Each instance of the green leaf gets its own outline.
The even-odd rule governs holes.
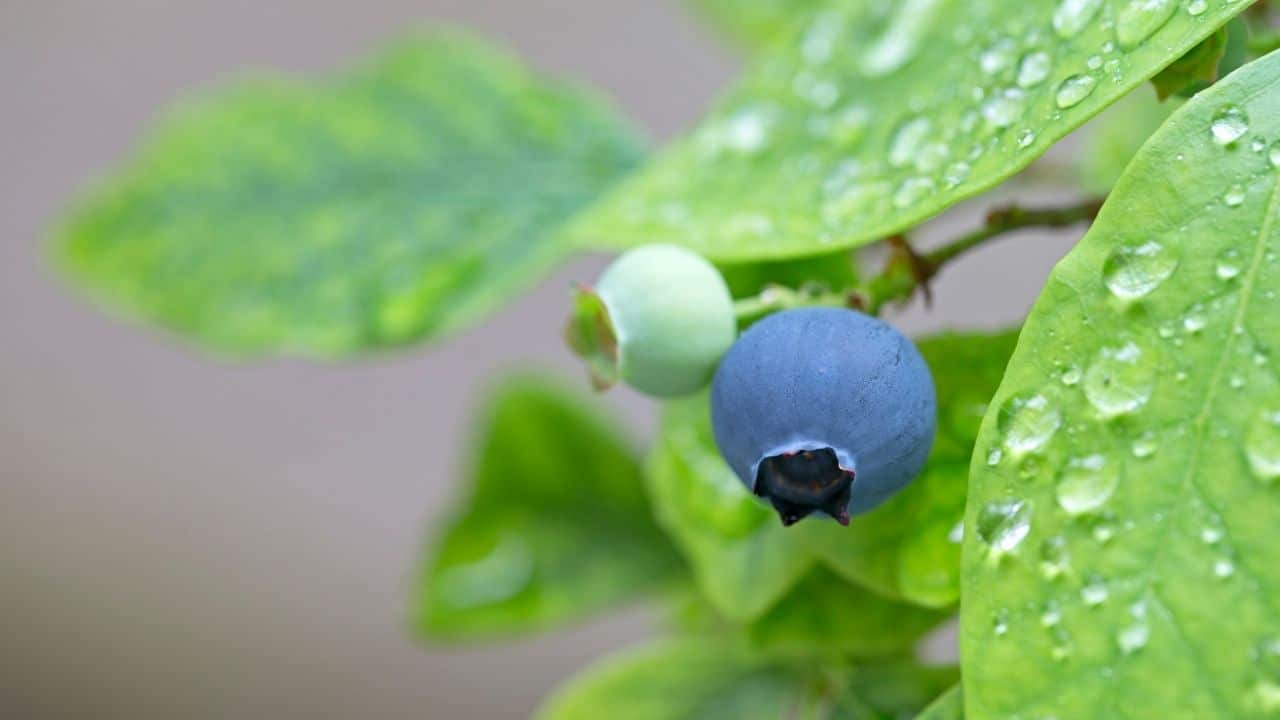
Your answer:
[[[664,641],[624,652],[589,669],[558,690],[537,713],[538,720],[731,720],[874,718],[910,717],[954,680],[954,671],[943,668],[923,668],[906,661],[888,661],[865,667],[783,663],[751,655],[729,646],[699,641]]]
[[[964,714],[962,689],[958,684],[941,696],[918,716],[916,720],[963,720]]]
[[[816,0],[689,0],[690,4],[713,25],[746,49],[757,50],[764,48],[790,28],[796,27],[824,4]]]
[[[1014,331],[998,334],[944,335],[918,343],[935,376],[940,408],[939,429],[931,459],[924,472],[904,491],[876,511],[857,517],[848,528],[814,519],[791,528],[783,528],[769,509],[752,497],[720,457],[712,438],[706,394],[669,402],[664,416],[662,434],[649,460],[649,490],[660,520],[689,560],[698,584],[718,611],[737,622],[756,620],[786,595],[818,561],[846,579],[865,586],[887,597],[933,607],[953,606],[959,595],[959,548],[956,532],[964,512],[967,465],[980,419],[997,384],[1016,337]]]
[[[1218,78],[1218,67],[1225,54],[1228,36],[1226,26],[1219,29],[1152,78],[1152,83],[1160,100],[1175,94],[1187,95],[1192,88],[1202,88]]]
[[[1057,265],[1028,319],[976,446],[967,510],[961,640],[967,713],[971,718],[1044,717],[1256,718],[1280,712],[1280,565],[1275,562],[1276,527],[1280,527],[1280,388],[1274,353],[1280,346],[1280,237],[1276,228],[1280,199],[1280,53],[1245,66],[1192,99],[1171,117],[1137,155],[1086,237]],[[992,452],[1002,457],[995,465],[983,460]]]
[[[523,378],[509,380],[496,391],[480,430],[468,499],[458,508],[430,558],[413,601],[417,629],[432,638],[463,639],[544,628],[618,604],[679,575],[680,563],[667,540],[654,524],[644,496],[640,468],[629,445],[575,397],[543,381]]]
[[[58,232],[58,253],[73,276],[113,306],[226,352],[333,355],[412,342],[461,328],[523,288],[570,250],[558,228],[582,207],[636,165],[641,151],[630,130],[602,102],[578,89],[538,78],[514,59],[465,36],[437,33],[399,45],[348,74],[311,84],[284,78],[260,78],[177,108],[159,125],[129,164],[88,198]]]
[[[661,241],[686,244],[714,260],[741,262],[811,255],[862,245],[911,227],[958,201],[987,190],[1028,165],[1061,137],[1195,46],[1248,4],[1247,0],[1211,3],[1203,13],[1194,16],[1174,0],[825,0],[822,12],[763,53],[704,123],[587,213],[572,231],[586,242],[614,247]]]
[[[944,613],[886,599],[857,586],[822,568],[815,568],[763,616],[747,627],[747,634],[752,647],[768,653],[801,657],[840,654],[850,657],[874,657],[909,651],[922,636],[946,618]]]
[[[1141,86],[1113,105],[1085,128],[1086,136],[1078,167],[1081,183],[1088,192],[1103,195],[1109,192],[1142,145],[1183,101],[1175,97],[1161,103],[1150,89]]]

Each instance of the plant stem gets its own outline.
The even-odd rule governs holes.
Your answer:
[[[884,240],[891,248],[890,256],[880,273],[870,278],[859,286],[838,291],[790,288],[777,285],[767,287],[757,295],[735,301],[735,312],[741,325],[746,324],[774,311],[809,306],[852,307],[876,315],[885,304],[910,299],[918,289],[931,302],[929,283],[945,265],[967,252],[1003,234],[1031,227],[1056,228],[1093,220],[1100,208],[1103,200],[1094,198],[1075,205],[1053,208],[1026,208],[1012,206],[991,211],[980,228],[957,238],[928,253],[919,254],[912,249],[905,236],[895,236]]]

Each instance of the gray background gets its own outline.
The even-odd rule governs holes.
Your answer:
[[[342,65],[408,26],[434,20],[465,24],[505,42],[544,70],[583,78],[612,96],[660,140],[688,126],[735,69],[738,60],[669,0],[364,0],[355,4],[289,0],[0,0],[0,528],[0,715],[7,717],[349,717],[512,718],[525,717],[548,688],[593,657],[647,635],[650,618],[639,609],[552,635],[487,648],[425,649],[404,632],[406,588],[421,546],[454,485],[471,402],[487,377],[507,366],[532,363],[577,372],[557,340],[567,281],[592,276],[602,259],[582,259],[543,284],[532,296],[446,344],[350,366],[279,362],[237,366],[201,357],[171,338],[104,316],[60,284],[42,259],[43,235],[67,199],[122,158],[158,108],[182,92],[230,79],[249,66],[316,72]],[[1078,231],[985,249],[951,269],[935,287],[939,302],[931,313],[916,307],[894,318],[908,330],[1008,324],[1024,314],[1049,268]],[[653,414],[648,402],[622,391],[608,396],[647,435]],[[971,204],[925,232],[931,237],[975,222],[981,208]]]

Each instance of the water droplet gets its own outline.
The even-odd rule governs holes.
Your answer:
[[[1223,280],[1230,280],[1238,276],[1242,269],[1242,264],[1239,251],[1233,248],[1228,248],[1219,254],[1216,269],[1216,273],[1219,278]]]
[[[1244,202],[1246,194],[1242,185],[1238,184],[1233,184],[1224,195],[1223,200],[1228,207],[1238,207]]]
[[[988,466],[994,467],[999,465],[1003,457],[1003,450],[997,446],[990,449],[987,455],[986,462]]]
[[[1102,66],[1103,60],[1101,56],[1097,55],[1091,55],[1086,62],[1086,67],[1091,70],[1096,70]]]
[[[1099,577],[1093,577],[1081,590],[1081,596],[1082,600],[1086,606],[1093,607],[1099,606],[1107,600],[1109,592],[1104,582]]]
[[[993,615],[993,631],[996,636],[1004,636],[1008,631],[1007,610],[1002,610]]]
[[[1133,441],[1131,445],[1131,453],[1136,458],[1143,459],[1148,458],[1154,455],[1158,448],[1158,438],[1154,432],[1148,431],[1142,434]]]
[[[867,47],[861,58],[861,69],[867,75],[873,77],[888,75],[902,67],[915,56],[922,38],[928,34],[929,26],[937,15],[934,8],[941,0],[904,0],[898,4],[893,16],[880,36]]]
[[[980,510],[977,520],[977,530],[979,538],[989,545],[994,553],[1007,553],[1013,551],[1025,538],[1030,531],[1031,509],[1025,501],[1010,500],[989,502]]]
[[[979,55],[979,65],[982,71],[987,74],[994,74],[1006,67],[1013,61],[1016,45],[1010,38],[1000,38]]]
[[[1250,149],[1254,152],[1260,153],[1265,147],[1265,142],[1260,138],[1254,138],[1250,144]]]
[[[1254,649],[1254,658],[1260,669],[1273,678],[1280,680],[1280,637],[1263,637],[1256,645]]]
[[[747,107],[736,112],[726,119],[714,135],[720,147],[744,154],[756,154],[768,145],[772,122],[772,113],[764,109],[756,107]]]
[[[911,177],[900,184],[893,197],[893,205],[900,209],[909,207],[935,192],[936,184],[931,178],[923,177]]]
[[[1207,325],[1207,319],[1204,314],[1202,306],[1197,304],[1190,307],[1187,311],[1182,320],[1183,327],[1188,333],[1197,334],[1203,330]]]
[[[1150,241],[1137,245],[1118,246],[1109,255],[1103,265],[1103,280],[1114,295],[1123,300],[1133,300],[1149,294],[1173,274],[1179,263],[1179,258],[1175,253],[1158,242]]]
[[[1066,386],[1074,386],[1078,384],[1082,377],[1082,371],[1077,365],[1071,365],[1064,369],[1059,380]]]
[[[1061,576],[1067,571],[1069,564],[1069,556],[1067,552],[1065,539],[1061,536],[1053,536],[1044,540],[1041,545],[1041,556],[1040,569],[1043,576],[1048,580],[1053,580]]]
[[[1137,345],[1131,342],[1118,347],[1103,347],[1084,376],[1083,387],[1087,399],[1104,417],[1111,417],[1134,412],[1147,402],[1152,393],[1155,380],[1155,370],[1153,364]]]
[[[948,533],[947,538],[950,543],[954,544],[958,544],[962,543],[964,536],[964,527],[963,520],[955,524]]]
[[[801,48],[802,55],[808,63],[815,65],[824,64],[830,60],[843,29],[843,24],[838,14],[831,12],[823,12],[816,16],[802,39]]]
[[[1259,414],[1252,423],[1246,437],[1245,448],[1249,464],[1254,474],[1264,481],[1273,482],[1280,477],[1280,411],[1267,411]]]
[[[1190,0],[1187,6],[1187,10],[1188,14],[1194,17],[1201,15],[1207,10],[1208,5],[1207,0]]]
[[[1052,24],[1055,31],[1059,36],[1065,39],[1073,37],[1086,27],[1101,6],[1103,0],[1061,0],[1054,13],[1052,20]]]
[[[925,144],[916,155],[914,164],[917,170],[924,172],[931,172],[942,166],[950,154],[950,147],[944,142],[931,142]]]
[[[1176,10],[1178,0],[1131,0],[1118,13],[1115,24],[1116,39],[1120,47],[1127,50],[1134,49],[1167,23]]]
[[[1096,85],[1096,79],[1089,75],[1077,74],[1064,79],[1056,91],[1055,100],[1057,107],[1065,109],[1075,106],[1088,97],[1093,91]]]
[[[1019,148],[1027,148],[1035,141],[1036,137],[1035,133],[1029,129],[1025,129],[1020,131],[1017,137],[1017,144]]]
[[[1268,151],[1268,160],[1273,167],[1280,167],[1280,141],[1275,141],[1270,147]]]
[[[1017,85],[1024,88],[1030,88],[1043,82],[1049,76],[1052,66],[1052,58],[1047,52],[1037,50],[1025,54],[1020,61],[1016,78]]]
[[[1224,533],[1222,529],[1218,527],[1206,527],[1201,530],[1200,537],[1203,542],[1208,545],[1215,545],[1223,539]]]
[[[1024,394],[1012,397],[1002,407],[997,419],[997,424],[1002,434],[1004,447],[1012,453],[1019,456],[1035,451],[1041,447],[1048,441],[1061,425],[1061,416],[1058,410],[1043,394]]]
[[[1120,631],[1117,637],[1117,642],[1120,649],[1124,654],[1132,654],[1145,647],[1149,639],[1150,631],[1146,623],[1135,623]]]
[[[493,605],[514,597],[526,588],[533,579],[534,569],[533,557],[526,545],[516,535],[509,535],[500,539],[489,553],[474,562],[450,566],[441,573],[436,589],[440,601],[455,608],[472,608]]]
[[[1041,624],[1045,627],[1053,627],[1061,623],[1062,619],[1062,613],[1061,608],[1055,601],[1049,601],[1041,615]]]
[[[1215,576],[1221,579],[1225,579],[1231,577],[1235,572],[1235,566],[1230,560],[1224,559],[1218,559],[1213,566],[1213,572]]]
[[[963,162],[956,162],[947,166],[943,174],[943,182],[948,188],[956,187],[966,179],[971,169],[967,163]]]
[[[1221,145],[1226,145],[1236,142],[1248,129],[1248,117],[1240,108],[1233,106],[1227,106],[1218,111],[1212,119],[1210,129],[1214,141]]]
[[[1118,484],[1119,479],[1115,468],[1108,465],[1104,456],[1097,454],[1071,459],[1063,469],[1059,477],[1056,488],[1056,495],[1059,506],[1070,515],[1079,515],[1099,509],[1113,494]]]
[[[996,127],[1006,127],[1017,121],[1023,113],[1024,93],[1016,88],[1008,88],[996,93],[983,104],[981,110],[984,118],[992,125]]]
[[[927,138],[931,129],[931,123],[929,119],[923,116],[917,116],[903,121],[894,131],[890,140],[888,158],[890,165],[897,167],[904,167],[912,161]]]

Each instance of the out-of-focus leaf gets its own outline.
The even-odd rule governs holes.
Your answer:
[[[628,600],[679,575],[681,563],[663,534],[656,527],[644,495],[640,467],[631,448],[577,398],[544,381],[525,378],[509,381],[496,392],[481,430],[467,501],[463,503],[434,549],[413,601],[417,629],[432,638],[461,639],[538,629],[575,619]]]
[[[1110,191],[1138,150],[1183,101],[1179,98],[1171,98],[1161,103],[1149,88],[1140,87],[1108,109],[1084,129],[1086,135],[1078,166],[1080,181],[1086,190],[1095,194],[1104,195]]]
[[[820,10],[758,54],[747,72],[704,122],[587,212],[571,231],[593,246],[617,248],[652,242],[682,243],[721,263],[802,257],[866,244],[912,227],[962,199],[985,191],[1024,168],[1058,140],[1196,45],[1248,5],[1248,0],[1213,0],[1199,13],[1186,12],[1178,0],[823,0]]]
[[[1243,67],[1186,102],[1139,151],[1081,242],[1056,266],[1029,316],[981,431],[971,472],[965,536],[961,635],[966,713],[970,718],[1265,718],[1280,712],[1280,568],[1276,560],[1276,532],[1280,525],[1280,379],[1275,352],[1280,342],[1280,86],[1280,52]]]
[[[555,693],[536,714],[538,720],[772,720],[785,717],[812,720],[903,718],[913,716],[955,680],[954,670],[921,667],[906,661],[884,661],[865,667],[782,662],[746,653],[731,646],[695,640],[662,642],[624,652],[589,668]]]
[[[397,46],[347,75],[316,83],[261,78],[175,109],[153,132],[126,168],[103,184],[73,214],[58,233],[58,254],[74,277],[113,306],[230,354],[268,352],[329,356],[417,341],[460,328],[522,289],[570,250],[557,228],[639,162],[640,147],[630,130],[595,96],[535,76],[516,60],[462,35],[435,34]]]
[[[695,11],[722,32],[748,50],[760,50],[775,40],[788,29],[798,26],[825,4],[822,0],[689,0]]]
[[[1161,100],[1175,94],[1187,94],[1186,91],[1194,87],[1203,87],[1217,79],[1219,64],[1223,58],[1227,47],[1228,33],[1226,27],[1219,29],[1152,78],[1152,83],[1156,90],[1157,97]]]

